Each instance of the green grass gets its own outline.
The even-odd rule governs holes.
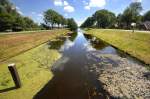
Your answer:
[[[61,57],[61,54],[57,51],[48,49],[48,48],[47,44],[43,44],[39,46],[27,51],[9,59],[5,61],[0,63],[0,90],[4,90],[9,88],[14,87],[14,84],[7,66],[11,63],[15,63],[22,83],[22,87],[18,89],[14,89],[6,92],[0,93],[0,99],[32,99],[35,94],[42,88],[44,87],[44,86],[53,76],[52,71],[51,73],[50,68],[55,61]],[[66,33],[58,33],[57,36],[63,35]],[[55,39],[56,36],[54,36],[50,38],[50,40]]]
[[[39,31],[26,33],[17,33],[13,34],[15,33],[9,34],[0,34],[0,62],[8,59],[9,58],[21,53],[28,50],[33,48],[34,47],[39,46],[41,44],[46,42],[50,39],[57,36],[62,35],[65,33],[69,32],[69,30],[63,29],[56,29],[58,30],[42,31],[44,32]]]
[[[114,29],[115,30],[111,29],[113,30],[107,29],[85,29],[86,33],[90,34],[99,38],[105,41],[119,49],[122,50],[127,53],[133,56],[146,63],[146,64],[150,64],[150,33],[141,32],[137,32],[133,33],[130,31],[126,31]]]

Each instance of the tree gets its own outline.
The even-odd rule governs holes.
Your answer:
[[[129,29],[131,26],[130,26],[132,22],[137,23],[141,21],[140,11],[141,12],[142,11],[142,7],[140,2],[135,2],[131,3],[129,7],[127,7],[123,13],[122,18],[122,22],[125,23],[127,28]]]
[[[25,29],[25,22],[23,18],[24,17],[18,16],[14,18],[16,19],[15,20],[13,24],[12,29],[14,31],[21,31]]]
[[[30,19],[24,18],[24,16],[20,15],[17,11],[16,7],[11,3],[10,4],[9,0],[0,0],[0,31],[12,30],[14,31],[29,30],[32,28],[32,29],[36,29],[38,26],[38,25],[34,23],[34,21]]]
[[[62,27],[65,27],[67,24],[67,18],[66,20],[63,16],[61,22]]]
[[[100,10],[96,11],[94,15],[93,15],[95,20],[97,24],[97,27],[100,28],[105,28],[112,27],[114,24],[116,20],[115,14],[107,10],[103,9],[104,10]]]
[[[76,30],[77,29],[77,25],[75,21],[73,20],[75,19],[69,18],[71,19],[66,19],[61,15],[55,11],[51,9],[50,9],[45,12],[44,13],[44,19],[45,23],[40,25],[42,25],[43,28],[44,26],[47,30],[48,27],[53,28],[55,24],[55,27],[57,25],[59,29],[60,26],[64,27],[68,26],[67,27],[71,29],[69,30]]]
[[[107,10],[103,9],[104,10],[99,10],[95,12],[92,16],[93,17],[88,17],[81,26],[81,27],[85,28],[86,27],[92,27],[96,25],[96,27],[101,28],[109,28],[113,27],[116,22],[116,18],[115,14]]]
[[[50,9],[45,12],[44,13],[44,20],[48,27],[49,25],[52,29],[53,28],[55,23],[57,23],[58,19],[58,13],[55,11],[51,9]]]
[[[14,18],[9,14],[4,13],[0,13],[0,31],[11,30],[12,28],[12,23],[14,22]]]
[[[81,26],[83,28],[88,27],[92,27],[93,26],[95,21],[93,17],[88,17]]]
[[[50,9],[48,10],[44,13],[44,17],[45,25],[50,27],[53,28],[55,24],[55,27],[57,24],[58,28],[63,25],[66,25],[66,19],[61,15],[55,11],[51,9]]]
[[[35,23],[32,19],[28,17],[25,17],[23,18],[24,22],[24,29],[26,30],[30,30],[39,28],[38,24]]]
[[[76,23],[73,18],[69,18],[68,20],[67,18],[67,24],[68,28],[72,31],[76,31],[77,27],[78,27]]]
[[[150,21],[150,10],[146,12],[143,17],[143,21]]]

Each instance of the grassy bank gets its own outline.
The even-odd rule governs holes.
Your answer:
[[[130,31],[117,30],[113,29],[115,30],[105,29],[86,29],[86,33],[90,34],[105,41],[119,49],[122,50],[127,53],[139,59],[147,64],[150,64],[150,33],[141,32],[137,32],[133,33]]]
[[[46,31],[40,32],[42,31],[37,32],[33,32],[25,33],[24,32],[20,33],[4,34],[0,34],[0,62],[5,60],[18,54],[30,49],[39,45],[43,43],[48,41],[48,40],[57,36],[62,35],[67,32],[69,31],[64,29],[59,29],[57,30]]]
[[[49,68],[50,68],[55,61],[62,56],[55,50],[49,50],[47,44],[43,44],[37,47],[34,46],[36,46],[40,44],[49,40],[55,39],[56,36],[58,36],[66,34],[69,31],[67,30],[56,30],[58,31],[53,31],[53,34],[50,35],[49,33],[42,33],[43,35],[38,34],[37,32],[37,38],[40,38],[38,36],[40,35],[41,40],[39,39],[38,40],[40,41],[33,40],[32,44],[31,45],[27,41],[26,43],[23,47],[27,47],[26,50],[31,48],[31,46],[35,48],[32,49],[18,55],[14,57],[7,59],[7,60],[0,63],[0,99],[32,99],[35,94],[53,77],[53,75]],[[7,65],[11,63],[15,63],[22,82],[22,87],[18,89],[12,89],[14,86],[14,84],[10,74],[8,70]],[[35,37],[34,35],[32,39],[35,39],[36,35]],[[18,48],[20,48],[20,45],[18,45]],[[27,46],[26,45],[30,45],[28,48],[28,46]],[[3,39],[4,40],[5,40],[4,36]],[[43,39],[46,38],[46,40]],[[11,51],[12,53],[14,52],[12,51]],[[14,55],[16,54],[15,52]],[[46,36],[47,34],[47,38]],[[37,43],[38,42],[40,43]]]

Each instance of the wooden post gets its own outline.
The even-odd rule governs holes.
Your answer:
[[[21,87],[21,83],[19,75],[16,68],[15,64],[10,64],[9,63],[8,68],[10,72],[16,87],[16,88],[20,88]]]

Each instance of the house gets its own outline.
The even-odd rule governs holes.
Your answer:
[[[143,30],[150,30],[150,21],[146,21],[140,24],[140,29]]]

